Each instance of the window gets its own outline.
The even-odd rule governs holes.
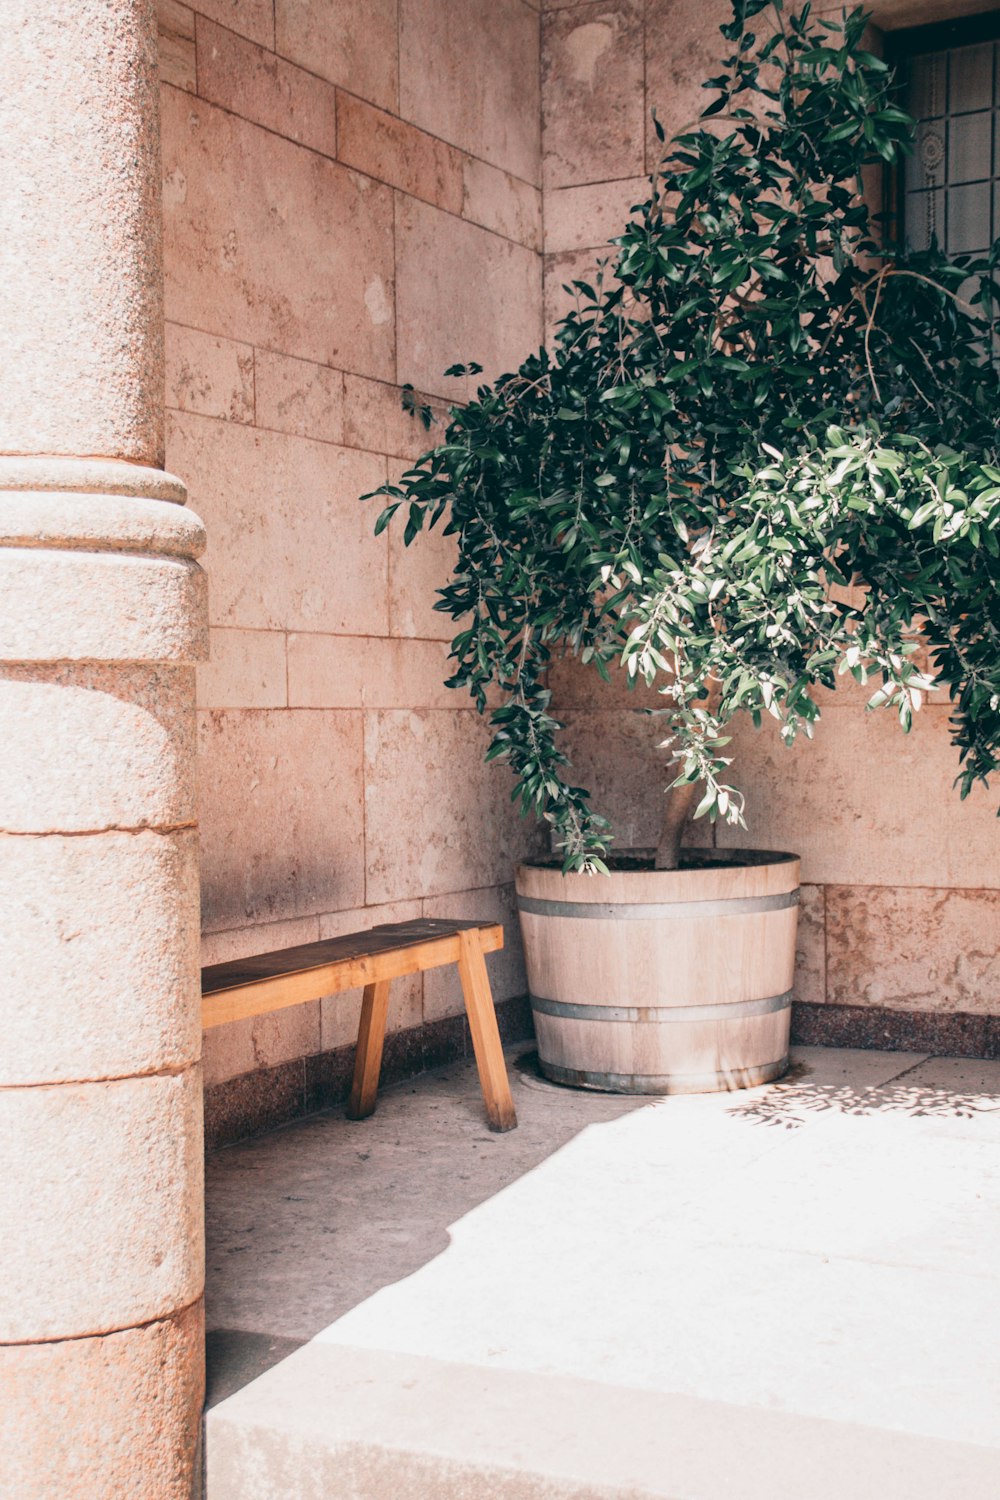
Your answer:
[[[891,35],[891,58],[898,70],[903,107],[918,120],[914,155],[906,161],[898,189],[903,231],[912,250],[926,249],[934,235],[948,256],[985,252],[1000,233],[1000,13],[972,20],[927,27]]]

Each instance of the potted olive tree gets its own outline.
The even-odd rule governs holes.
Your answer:
[[[911,255],[871,213],[862,174],[875,163],[892,169],[908,146],[913,122],[894,104],[889,70],[863,48],[863,12],[836,24],[783,13],[779,0],[736,0],[712,101],[698,122],[677,135],[596,283],[575,282],[577,306],[561,323],[553,343],[452,411],[443,440],[392,488],[378,530],[406,505],[406,541],[439,522],[459,540],[455,573],[436,606],[458,620],[451,685],[469,690],[495,729],[488,756],[508,762],[522,808],[552,825],[554,859],[519,870],[518,892],[542,1067],[557,1080],[635,1092],[734,1087],[774,1078],[786,1066],[799,862],[791,855],[682,849],[689,816],[743,822],[743,801],[725,749],[733,715],[773,716],[788,744],[820,719],[816,693],[846,671],[873,688],[870,706],[892,709],[905,731],[928,690],[950,693],[962,795],[996,768],[1000,736],[1000,399],[994,330],[1000,243],[986,259],[949,263],[937,248]],[[612,831],[571,777],[545,680],[554,653],[570,653],[605,677],[615,669],[662,691],[660,731],[674,761],[660,847],[646,859],[611,853]],[[919,642],[929,654],[929,674],[913,658]]]

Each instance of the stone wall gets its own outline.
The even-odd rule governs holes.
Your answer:
[[[164,154],[168,466],[183,477],[208,528],[212,661],[199,672],[205,962],[421,914],[503,918],[509,947],[491,964],[501,1002],[524,993],[509,874],[537,833],[509,811],[502,772],[481,765],[485,726],[442,686],[450,624],[430,607],[449,564],[445,542],[404,549],[399,532],[373,538],[374,509],[356,498],[399,472],[431,439],[400,407],[399,386],[409,381],[435,403],[471,394],[471,383],[442,378],[450,362],[476,357],[491,375],[518,362],[567,305],[566,281],[588,274],[644,191],[658,154],[651,109],[671,132],[698,114],[729,0],[590,0],[538,10],[529,0],[201,0],[199,8],[160,0]],[[720,828],[718,840],[800,849],[805,881],[797,1026],[812,1039],[935,1042],[976,1051],[1000,1044],[987,1019],[1000,1013],[999,904],[992,800],[984,792],[958,803],[944,705],[930,707],[906,740],[889,720],[865,715],[850,688],[832,696],[816,741],[791,752],[741,726],[735,744],[752,819],[747,835]],[[205,1037],[209,1135],[220,1139],[315,1104],[342,1088],[360,1003],[357,994],[222,1029]],[[615,691],[561,669],[553,679],[580,778],[613,815],[623,844],[653,842],[665,776],[653,725]],[[431,975],[396,987],[386,1068],[404,1071],[463,1047],[460,992],[450,975]],[[912,24],[910,0],[883,0],[879,21]],[[935,0],[927,19],[956,12],[956,0]]]
[[[166,307],[167,468],[183,476],[207,529],[212,661],[199,672],[204,963],[426,914],[504,920],[508,948],[490,962],[498,1000],[524,993],[512,899],[512,865],[538,834],[511,811],[502,772],[482,765],[485,727],[464,700],[442,688],[451,622],[432,610],[434,588],[447,576],[447,544],[404,549],[399,530],[373,537],[378,505],[357,499],[400,471],[432,441],[399,404],[405,381],[437,399],[470,394],[468,382],[442,378],[448,364],[474,357],[496,375],[541,341],[542,321],[538,9],[521,0],[262,0],[160,0]],[[360,993],[213,1030],[204,1037],[208,1136],[217,1140],[297,1112],[342,1085],[343,1053],[357,1031]],[[440,972],[394,985],[386,1065],[415,1066],[462,1048],[461,996],[453,976]]]
[[[718,828],[719,844],[748,844],[801,851],[804,881],[796,1026],[801,1039],[989,1053],[1000,1049],[1000,887],[996,811],[1000,789],[976,790],[964,804],[951,787],[959,765],[948,740],[946,701],[926,708],[907,738],[889,714],[864,714],[867,694],[852,683],[829,696],[815,740],[786,751],[775,734],[740,724],[734,739],[735,772],[748,797],[748,831]],[[622,0],[589,2],[551,9],[543,28],[543,177],[545,200],[545,309],[549,325],[567,305],[566,281],[588,275],[634,203],[641,201],[659,153],[650,113],[655,108],[669,135],[692,120],[707,100],[699,81],[718,72],[719,24],[731,14],[728,0]],[[623,844],[655,843],[663,767],[655,747],[655,727],[619,691],[564,669],[555,678],[557,705],[564,711],[582,783],[598,790],[597,804],[610,809]],[[910,25],[984,8],[951,0],[881,0],[874,17],[883,26]],[[696,824],[697,841],[712,836]]]

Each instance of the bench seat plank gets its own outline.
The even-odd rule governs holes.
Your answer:
[[[363,956],[374,956],[405,947],[419,946],[432,940],[453,935],[464,930],[480,930],[487,939],[484,944],[485,952],[502,948],[502,927],[475,921],[449,921],[437,919],[418,919],[409,921],[380,925],[364,931],[207,966],[202,969],[202,993],[206,996],[217,992],[330,965]]]

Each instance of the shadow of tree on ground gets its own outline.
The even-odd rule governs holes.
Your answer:
[[[789,1130],[801,1129],[811,1117],[831,1112],[854,1116],[900,1114],[912,1117],[970,1119],[983,1114],[1000,1114],[1000,1084],[995,1091],[983,1089],[956,1089],[910,1076],[925,1066],[925,1059],[911,1069],[883,1084],[856,1086],[846,1081],[828,1082],[813,1078],[814,1069],[804,1063],[795,1063],[783,1078],[758,1097],[745,1100],[731,1108],[729,1114],[755,1124]]]

